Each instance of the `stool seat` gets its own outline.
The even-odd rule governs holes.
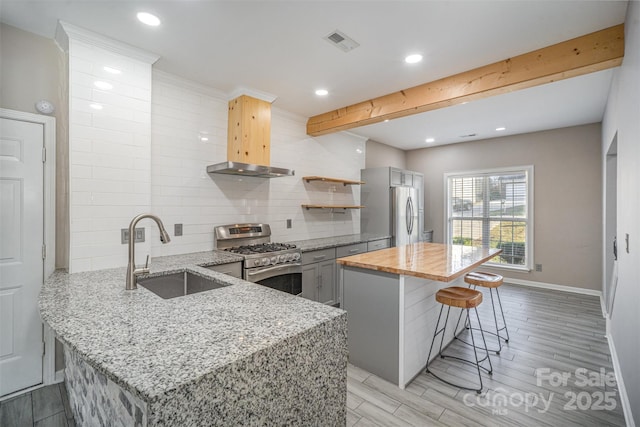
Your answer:
[[[436,301],[448,306],[451,306],[465,309],[476,308],[482,301],[482,292],[468,288],[458,287],[449,287],[439,290],[436,294]]]
[[[473,272],[466,274],[464,279],[466,283],[477,286],[488,288],[497,288],[503,284],[503,276],[491,273],[485,272]]]

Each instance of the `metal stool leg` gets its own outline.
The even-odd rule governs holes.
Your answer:
[[[509,343],[509,335],[507,326],[504,314],[503,309],[501,302],[498,288],[496,288],[496,293],[498,298],[498,302],[500,307],[500,310],[503,322],[505,333],[506,331],[506,337],[505,342]]]
[[[493,312],[496,331],[495,333],[488,331],[483,331],[484,334],[489,334],[497,337],[498,345],[498,350],[491,349],[489,351],[495,352],[498,356],[501,352],[503,348],[501,338],[507,343],[509,342],[509,338],[508,331],[499,295],[499,292],[497,288],[495,288],[496,293],[498,297],[498,302],[503,322],[503,326],[499,328],[495,306],[493,294],[493,288],[489,288],[492,304],[492,308]],[[459,341],[467,345],[471,346],[473,344],[463,339],[456,336],[455,338]],[[506,338],[501,335],[499,331],[505,330],[506,334],[507,334]],[[468,314],[465,320],[465,327],[467,321],[469,321]],[[471,327],[471,330],[477,330],[477,328]],[[463,314],[461,313],[458,322]],[[456,326],[456,330],[457,332],[458,323]]]
[[[436,326],[434,335],[427,359],[426,373],[429,373],[441,381],[452,386],[467,390],[473,390],[480,394],[483,388],[483,384],[480,369],[486,370],[489,375],[492,375],[492,365],[484,336],[478,313],[476,308],[474,308],[478,322],[478,328],[473,328],[471,325],[469,314],[469,309],[466,309],[466,314],[469,321],[469,325],[471,329],[471,336],[473,343],[475,362],[459,357],[442,354],[442,347],[446,331],[446,327],[450,311],[450,305],[448,308],[446,319],[442,329],[438,329],[444,305],[441,308]],[[480,388],[478,389],[468,387],[450,382],[440,377],[433,372],[429,370],[429,360],[436,338],[441,332],[443,335],[440,345],[439,352],[440,357],[444,359],[445,357],[454,359],[477,366]],[[481,359],[478,358],[477,349],[473,335],[473,329],[479,329],[481,332],[484,345],[485,357]],[[480,364],[485,360],[488,360],[489,364],[489,369]]]
[[[438,328],[443,309],[444,309],[444,305],[441,305],[441,310],[440,310],[434,333],[434,334],[430,348],[428,355],[427,360],[426,372],[428,373],[429,371],[428,366],[430,359],[430,357],[433,347],[436,338],[439,333]],[[446,327],[446,322],[445,325]],[[444,340],[444,335],[443,338]]]
[[[493,295],[493,288],[489,288],[490,292],[492,307],[495,325],[496,331],[496,336],[498,343],[498,350],[494,352],[499,355],[502,350],[502,343],[500,337],[501,339],[499,332],[495,306]]]

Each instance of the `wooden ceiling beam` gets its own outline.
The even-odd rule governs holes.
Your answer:
[[[380,122],[389,119],[403,117],[470,101],[510,92],[619,66],[624,56],[624,23],[606,29],[468,71],[338,109],[309,118],[307,125],[307,133],[312,136],[317,136]]]

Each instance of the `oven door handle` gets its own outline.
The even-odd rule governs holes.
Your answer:
[[[247,271],[247,276],[248,280],[252,276],[262,276],[266,274],[268,277],[272,277],[267,273],[272,273],[280,271],[289,271],[292,273],[297,273],[301,272],[301,263],[294,263],[290,264],[279,265],[272,267],[264,269],[259,269],[256,271]]]

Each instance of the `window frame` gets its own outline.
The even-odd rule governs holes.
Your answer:
[[[517,166],[474,170],[451,172],[444,173],[444,235],[446,244],[451,244],[451,222],[452,216],[450,198],[450,193],[449,178],[475,177],[485,175],[511,173],[526,173],[527,207],[525,254],[526,264],[519,266],[486,262],[486,266],[492,268],[530,272],[533,268],[534,262],[534,165],[527,165],[523,166]]]

